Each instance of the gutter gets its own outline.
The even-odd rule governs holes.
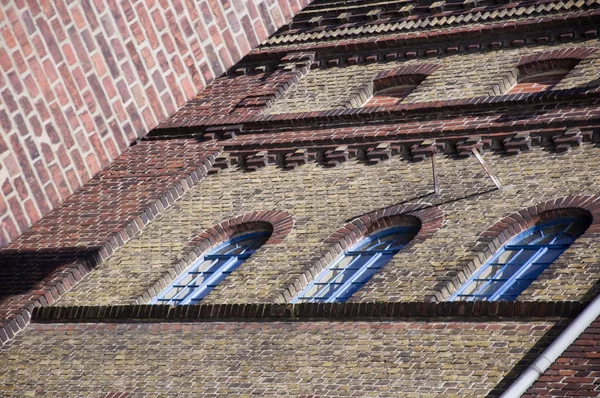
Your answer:
[[[535,382],[558,358],[589,326],[593,322],[600,316],[600,295],[598,295],[577,317],[545,351],[529,366],[507,390],[499,398],[514,398],[521,397]]]

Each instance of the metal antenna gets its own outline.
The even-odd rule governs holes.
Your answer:
[[[502,186],[499,180],[494,174],[476,148],[477,147],[473,147],[471,150],[474,155],[481,165],[484,170],[490,178],[494,183],[498,189],[502,189]],[[434,169],[434,176],[435,176],[435,167]],[[435,177],[434,177],[434,181],[435,181]]]
[[[433,176],[434,188],[434,192],[435,194],[439,194],[439,187],[437,170],[436,161],[436,155],[437,151],[435,149],[432,153],[431,157]]]

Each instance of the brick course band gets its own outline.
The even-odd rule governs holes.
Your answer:
[[[191,264],[211,248],[225,241],[243,233],[255,231],[268,231],[272,234],[264,245],[274,245],[282,242],[292,229],[294,224],[293,216],[287,212],[279,210],[264,210],[251,212],[232,218],[204,231],[185,244],[186,249],[183,259],[175,262],[167,274],[146,291],[136,302],[147,303],[159,293]]]
[[[484,302],[373,302],[351,303],[316,303],[282,304],[267,303],[259,304],[240,304],[184,305],[178,306],[156,305],[81,306],[65,307],[36,307],[32,313],[32,322],[93,322],[150,321],[215,320],[254,321],[264,319],[312,320],[316,318],[338,319],[377,318],[431,318],[437,321],[453,317],[491,321],[504,321],[515,318],[541,318],[546,319],[554,317],[574,318],[583,310],[588,303],[579,301],[517,302]]]
[[[543,146],[558,153],[563,153],[574,147],[600,140],[600,126],[596,127],[585,126],[581,128],[568,129],[564,128],[526,131],[515,133],[497,133],[467,136],[445,134],[432,136],[416,135],[412,138],[400,139],[403,135],[401,129],[395,134],[384,128],[380,136],[385,135],[386,140],[371,142],[372,136],[351,134],[354,131],[331,130],[331,136],[324,136],[318,140],[312,133],[305,139],[304,132],[290,133],[270,141],[264,140],[257,146],[254,142],[254,137],[245,140],[241,138],[227,145],[228,151],[216,160],[209,174],[215,174],[227,168],[235,167],[247,171],[255,171],[259,168],[274,164],[284,170],[292,169],[313,162],[325,167],[335,167],[341,163],[355,158],[367,165],[378,163],[399,156],[407,160],[419,161],[429,157],[432,153],[453,155],[457,154],[462,157],[472,156],[472,148],[476,148],[481,153],[491,151],[514,155],[530,150],[535,146]],[[299,148],[301,142],[306,145]],[[258,147],[253,150],[244,149]]]
[[[481,8],[481,3],[474,1],[456,3],[439,1],[433,3],[409,2],[363,4],[362,11],[354,8],[347,10],[339,4],[332,4],[328,15],[324,16],[317,22],[313,16],[315,10],[310,7],[301,12],[293,22],[269,39],[266,46],[283,46],[311,42],[316,44],[326,42],[337,42],[355,37],[381,37],[394,33],[398,35],[412,31],[414,36],[419,33],[437,31],[452,27],[451,32],[462,31],[465,25],[474,30],[480,27],[505,21],[504,29],[518,30],[525,22],[538,21],[550,14],[559,14],[553,18],[558,18],[567,10],[574,12],[584,9],[597,9],[597,3],[593,1],[570,3],[565,4],[561,1],[540,3],[520,2],[496,3],[492,13],[490,8]],[[334,12],[343,13],[344,18],[333,18]],[[520,17],[521,21],[513,21],[516,15]],[[384,4],[386,9],[375,8]],[[347,27],[350,19],[352,28]],[[315,31],[314,26],[322,27]]]
[[[495,23],[426,31],[416,33],[405,33],[357,38],[351,38],[340,41],[309,43],[296,43],[274,47],[265,47],[257,49],[250,53],[248,60],[254,61],[258,59],[281,57],[287,51],[315,51],[318,59],[326,55],[330,58],[342,55],[376,51],[384,59],[394,55],[409,58],[430,57],[448,54],[469,53],[476,51],[492,51],[504,48],[539,45],[537,38],[543,39],[541,43],[548,43],[570,41],[588,37],[597,37],[598,21],[600,17],[600,11],[593,10],[563,15],[511,22],[512,31],[505,31],[507,23]],[[498,30],[504,30],[504,35],[500,40],[497,34]],[[437,46],[433,44],[437,39],[442,45]],[[548,31],[554,30],[555,35],[548,35]],[[399,55],[396,49],[404,51]],[[456,43],[463,44],[458,47]]]
[[[523,106],[546,105],[561,108],[575,105],[579,106],[594,105],[600,97],[600,87],[584,87],[531,93],[509,94],[468,98],[461,99],[396,105],[381,107],[368,107],[349,109],[338,109],[287,114],[253,115],[242,117],[234,117],[226,116],[220,117],[179,119],[176,114],[170,119],[162,123],[145,138],[148,139],[160,139],[178,137],[203,136],[205,128],[227,125],[243,125],[240,134],[266,128],[273,129],[291,127],[297,128],[322,125],[326,123],[331,126],[373,122],[379,123],[384,122],[403,121],[408,117],[413,117],[429,119],[442,112],[460,111],[463,116],[477,112],[494,110],[500,105],[511,108],[506,110],[523,111]],[[529,127],[533,121],[528,121]],[[513,124],[507,124],[506,128]]]

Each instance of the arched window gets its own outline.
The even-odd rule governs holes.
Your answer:
[[[419,231],[419,227],[408,226],[389,229],[365,238],[335,259],[330,265],[317,275],[315,279],[293,299],[291,303],[302,302],[345,302],[414,237]]]
[[[180,275],[156,297],[152,300],[150,304],[164,304],[177,305],[198,303],[205,297],[225,278],[238,267],[269,239],[271,233],[266,231],[249,233],[231,239],[221,244],[196,260],[187,270]]]
[[[590,226],[589,220],[578,218],[563,218],[539,224],[523,232],[512,239],[506,244],[478,270],[474,274],[460,289],[450,297],[449,301],[496,301],[500,300],[513,301],[554,261]]]

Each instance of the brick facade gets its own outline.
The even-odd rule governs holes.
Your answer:
[[[4,1],[0,14],[0,88],[2,99],[0,103],[0,181],[2,193],[0,197],[0,247],[4,246],[61,203],[126,150],[130,144],[143,136],[264,40],[310,1],[306,0],[256,1],[148,1],[144,0],[61,2]]]
[[[171,115],[51,213],[1,250],[0,307],[0,358],[9,365],[0,371],[0,382],[12,397],[41,390],[58,396],[69,390],[85,396],[198,396],[259,394],[265,396],[499,396],[597,294],[600,275],[600,178],[600,110],[598,22],[599,2],[540,3],[349,1],[320,0],[302,10],[295,19]],[[590,227],[513,302],[447,302],[448,298],[504,243],[534,224],[559,217],[589,219]],[[415,237],[344,304],[289,304],[290,300],[339,254],[373,232],[402,224],[421,228]],[[196,306],[163,306],[146,304],[194,260],[229,237],[252,230],[271,231],[270,239]],[[591,396],[598,383],[593,353],[596,329],[593,325],[533,388],[548,395],[572,389]],[[530,72],[554,70],[554,65],[566,74],[544,90],[509,93]],[[402,86],[411,83],[411,92],[398,100],[373,104],[370,97],[379,90]],[[58,363],[53,377],[36,378],[23,368],[46,361]],[[575,380],[568,374],[581,364]]]
[[[484,396],[497,385],[519,360],[534,354],[561,329],[550,322],[500,322],[494,323],[444,322],[426,323],[406,321],[322,322],[217,323],[65,324],[36,324],[8,345],[1,358],[10,366],[0,370],[0,382],[5,397],[19,397],[36,390],[56,397],[74,393],[88,397],[103,397],[110,393],[128,393],[133,397],[155,397],[168,395],[182,397],[205,396],[236,396],[303,397],[312,396],[329,397],[370,396],[393,397],[414,395],[447,396]],[[32,362],[39,361],[40,355],[59,356],[60,360],[37,376],[26,371]],[[490,360],[495,356],[503,356],[503,361]],[[148,384],[148,377],[158,380]]]
[[[443,300],[496,250],[487,247],[492,237],[499,247],[501,237],[510,224],[497,231],[498,222],[532,206],[544,206],[540,213],[552,209],[545,202],[583,193],[591,194],[585,182],[596,178],[596,170],[586,161],[599,155],[598,149],[593,144],[585,144],[561,157],[537,147],[516,157],[485,154],[497,175],[509,188],[497,192],[475,159],[438,156],[437,165],[440,181],[440,195],[432,195],[432,171],[429,162],[404,161],[399,155],[371,166],[353,158],[334,167],[324,167],[312,161],[289,171],[272,164],[251,172],[226,169],[205,178],[89,276],[58,301],[56,305],[131,304],[140,299],[144,292],[173,266],[173,262],[185,256],[189,242],[193,237],[223,221],[258,210],[278,209],[292,214],[295,220],[293,230],[278,244],[267,244],[217,287],[203,302],[220,303],[284,302],[296,293],[340,251],[335,249],[343,241],[345,248],[359,240],[334,234],[350,220],[403,203],[396,211],[419,218],[427,230],[426,220],[434,218],[436,227],[423,237],[418,236],[363,288],[352,297],[350,301],[406,301]],[[596,248],[599,243],[598,226],[595,224],[522,295],[522,300],[581,300],[595,295],[595,285],[600,276]],[[587,207],[583,200],[560,203],[558,208]],[[586,197],[595,214],[599,211],[600,197]],[[584,268],[575,258],[586,258],[590,265]],[[433,215],[418,209],[432,207]],[[513,228],[511,237],[522,230]]]

